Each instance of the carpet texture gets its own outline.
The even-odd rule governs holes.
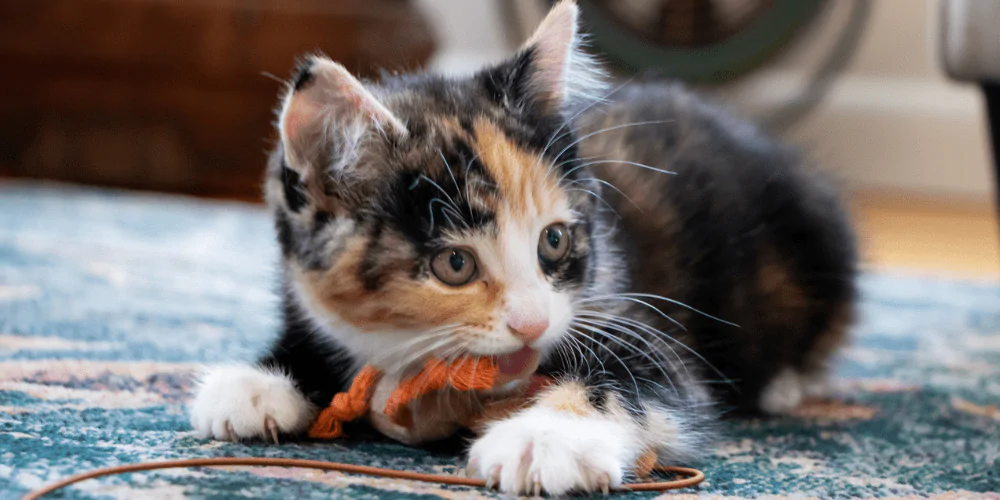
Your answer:
[[[184,409],[198,364],[254,359],[277,329],[273,283],[277,254],[267,214],[257,206],[7,182],[0,185],[0,498],[14,498],[45,483],[92,468],[148,460],[217,456],[260,456],[309,458],[455,474],[462,457],[444,448],[414,449],[382,440],[347,440],[339,443],[237,444],[202,441],[192,436]],[[841,356],[836,376],[836,400],[804,406],[794,416],[764,420],[736,420],[724,423],[725,432],[709,459],[697,464],[709,478],[699,489],[682,492],[704,496],[853,497],[927,496],[1000,498],[1000,454],[1000,288],[992,285],[870,274],[862,280],[863,300],[854,345]],[[205,468],[140,474],[86,482],[63,493],[66,498],[418,498],[465,498],[492,495],[483,491],[320,472],[274,468]]]

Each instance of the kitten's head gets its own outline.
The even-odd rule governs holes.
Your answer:
[[[392,76],[377,84],[359,82],[341,66],[322,57],[307,58],[287,92],[279,117],[280,146],[272,158],[267,188],[285,258],[286,286],[299,307],[317,326],[366,361],[416,359],[432,352],[441,355],[463,352],[485,355],[515,352],[527,346],[543,351],[557,343],[567,331],[576,300],[594,289],[601,252],[595,213],[597,186],[576,166],[574,136],[566,120],[601,96],[600,74],[580,48],[575,4],[566,0],[555,7],[526,46],[510,60],[466,78],[454,79],[428,75]]]

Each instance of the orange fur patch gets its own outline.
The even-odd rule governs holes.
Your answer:
[[[495,311],[502,309],[503,288],[495,283],[476,281],[467,286],[452,288],[431,279],[416,282],[410,277],[414,256],[403,253],[385,256],[381,263],[387,270],[384,284],[377,290],[366,289],[359,273],[367,250],[368,237],[356,236],[350,240],[331,269],[320,271],[296,270],[298,281],[313,300],[348,323],[360,328],[369,330],[390,328],[401,329],[425,329],[447,324],[458,323],[474,326],[491,324]]]
[[[547,162],[541,162],[536,156],[519,147],[494,125],[485,119],[479,119],[474,123],[475,139],[474,146],[482,162],[489,173],[495,180],[503,196],[503,201],[498,211],[499,218],[506,216],[512,219],[531,217],[554,212],[566,203],[565,192],[559,188],[557,171],[551,171]]]
[[[549,407],[561,412],[574,414],[582,416],[593,413],[595,410],[589,401],[586,389],[583,384],[576,382],[564,382],[550,387],[540,394],[538,398],[538,404]]]
[[[764,313],[770,321],[779,324],[794,324],[801,321],[808,312],[809,308],[809,300],[803,290],[790,274],[788,267],[771,258],[758,268],[758,288],[770,303]],[[773,256],[768,253],[765,258]]]

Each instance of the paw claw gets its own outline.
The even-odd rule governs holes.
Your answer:
[[[486,479],[486,489],[494,489],[498,486],[500,481],[501,467],[500,465],[495,465],[491,470]]]
[[[533,453],[534,443],[529,442],[522,453],[518,465],[516,477],[516,483],[514,487],[516,493],[529,493],[530,487],[529,477],[530,475],[529,470],[533,462]]]
[[[465,469],[465,475],[468,479],[476,476],[478,467],[478,459],[474,458],[469,460]]]
[[[608,495],[610,492],[610,481],[611,483],[610,477],[606,474],[601,474],[600,479],[599,477],[598,482],[599,488],[604,495]]]
[[[253,366],[221,366],[209,370],[202,379],[195,397],[191,404],[191,422],[197,435],[235,442],[248,439],[261,439],[265,442],[278,442],[280,435],[294,434],[304,430],[312,420],[314,409],[288,377]]]
[[[265,427],[269,433],[271,438],[275,445],[279,444],[279,435],[278,426],[276,422],[273,417],[267,416],[265,419]],[[265,442],[267,441],[267,437],[265,435]]]

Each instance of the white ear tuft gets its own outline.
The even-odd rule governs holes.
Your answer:
[[[305,178],[310,176],[311,171],[329,166],[335,168],[348,164],[357,156],[357,149],[363,138],[373,128],[405,138],[407,131],[405,125],[342,66],[324,57],[311,57],[303,66],[284,99],[278,125],[287,165]],[[329,161],[334,164],[330,165],[321,164]]]
[[[559,103],[564,110],[569,110],[590,104],[603,98],[606,87],[606,75],[591,55],[582,50],[582,36],[578,31],[579,9],[574,0],[563,0],[553,7],[532,36],[526,43],[524,49],[534,51],[534,63],[531,83],[542,96]]]

